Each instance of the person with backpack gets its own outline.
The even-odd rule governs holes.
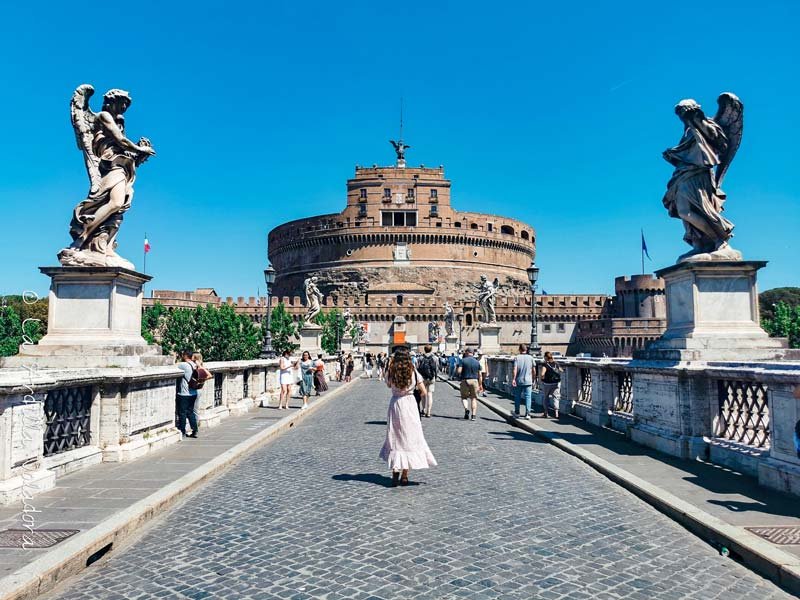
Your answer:
[[[559,392],[562,369],[554,360],[551,352],[545,352],[544,357],[544,362],[540,371],[542,400],[544,417],[548,419],[549,415],[548,409],[550,396],[553,398],[553,405],[555,418],[559,418],[559,406],[558,404],[560,396]]]
[[[417,369],[422,376],[424,385],[426,392],[424,405],[421,413],[427,418],[431,418],[432,402],[437,370],[437,360],[432,351],[432,346],[429,344],[424,346],[424,353],[418,361],[418,365]]]
[[[524,418],[527,420],[531,418],[531,395],[535,365],[533,358],[528,352],[528,347],[524,344],[519,344],[519,354],[514,358],[511,385],[513,389],[515,407],[514,416],[519,419],[520,415],[520,406],[524,400],[526,411]]]
[[[195,405],[198,394],[198,384],[201,389],[202,385],[197,366],[192,360],[193,351],[186,349],[181,352],[181,360],[176,366],[183,372],[178,381],[176,399],[177,421],[176,425],[183,437],[197,438],[198,425],[195,412]],[[187,419],[192,431],[188,435],[185,428]]]

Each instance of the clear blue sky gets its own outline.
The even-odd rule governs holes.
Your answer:
[[[387,140],[397,134],[399,96],[405,97],[409,163],[445,166],[458,209],[505,214],[531,223],[537,229],[541,281],[547,292],[612,292],[614,275],[640,272],[640,227],[645,231],[652,259],[645,268],[667,267],[685,250],[680,221],[668,218],[660,202],[671,169],[659,154],[680,139],[681,126],[671,109],[680,98],[693,97],[713,116],[718,93],[732,90],[746,106],[744,142],[726,180],[728,218],[736,224],[734,244],[747,258],[771,261],[760,277],[760,289],[800,284],[797,265],[800,212],[798,82],[800,2],[691,3],[551,2],[183,2],[5,4],[0,11],[3,143],[0,147],[0,294],[47,290],[47,280],[36,267],[56,264],[55,252],[67,244],[71,209],[87,192],[87,179],[69,122],[68,105],[74,87],[85,82],[96,86],[96,111],[103,91],[116,86],[131,91],[134,101],[126,116],[129,137],[148,136],[159,154],[140,169],[134,201],[121,230],[119,252],[141,268],[142,242],[146,231],[153,247],[147,266],[155,288],[183,289],[211,286],[224,295],[254,295],[262,284],[267,232],[283,221],[342,209],[346,182],[356,164],[391,163],[394,155]]]

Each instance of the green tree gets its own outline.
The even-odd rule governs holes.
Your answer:
[[[335,354],[339,348],[339,342],[344,335],[346,322],[342,314],[339,310],[334,308],[326,313],[320,312],[316,317],[315,322],[323,327],[321,342],[322,347],[325,352],[329,354]]]
[[[270,320],[270,329],[272,336],[272,346],[276,353],[280,354],[287,349],[293,351],[300,346],[292,342],[291,338],[297,334],[297,326],[286,309],[283,303],[279,303],[276,307],[272,309]]]
[[[789,348],[800,348],[800,305],[793,306],[785,302],[780,301],[774,305],[771,319],[762,319],[762,325],[769,334],[774,337],[783,337],[788,338]]]
[[[165,354],[175,354],[183,349],[193,349],[195,346],[197,329],[195,319],[195,310],[184,308],[177,308],[169,311],[164,323],[161,335],[161,345]]]
[[[39,330],[44,333],[47,329],[48,315],[48,297],[40,298],[33,294],[27,294],[24,298],[20,295],[10,295],[3,298],[4,303],[14,309],[19,317],[21,322],[28,320],[28,324],[30,324],[35,321],[39,321]],[[30,336],[31,332],[30,325],[26,325],[26,333]]]
[[[149,344],[159,343],[163,333],[164,326],[169,314],[168,310],[160,303],[157,302],[152,306],[145,308],[142,315],[142,335]]]
[[[800,287],[781,287],[768,290],[759,294],[760,313],[762,320],[772,320],[774,317],[775,308],[780,301],[791,307],[800,306]]]
[[[0,356],[11,356],[17,354],[19,347],[22,342],[22,332],[21,321],[16,310],[9,306],[0,306]]]

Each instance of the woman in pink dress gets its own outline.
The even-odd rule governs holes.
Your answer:
[[[408,485],[408,473],[410,469],[423,469],[437,465],[425,439],[415,398],[413,394],[414,388],[419,389],[424,396],[426,392],[422,377],[413,366],[409,352],[404,349],[398,349],[389,362],[386,372],[386,384],[393,390],[388,410],[386,438],[379,457],[387,461],[393,474],[392,485]]]

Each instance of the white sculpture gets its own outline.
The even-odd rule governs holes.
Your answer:
[[[496,324],[497,320],[496,315],[496,295],[499,284],[499,279],[495,278],[493,282],[489,282],[485,275],[481,275],[478,297],[478,301],[483,313],[484,323],[491,324]]]
[[[323,295],[316,284],[318,277],[314,276],[315,277],[306,278],[304,282],[306,308],[305,325],[310,325],[314,326],[313,320],[319,313],[321,309],[321,303],[323,299]]]

